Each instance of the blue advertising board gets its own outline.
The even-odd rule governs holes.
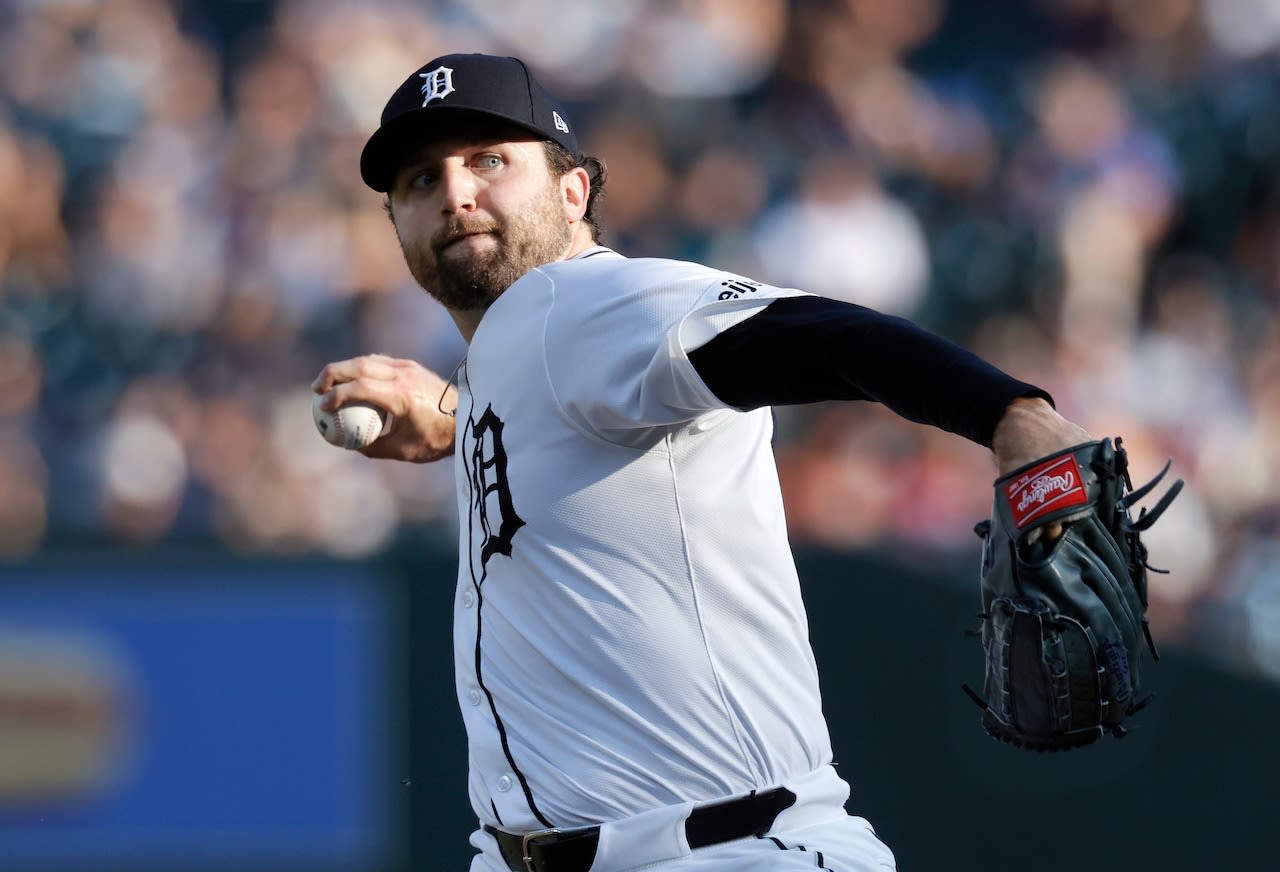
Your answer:
[[[395,840],[388,799],[398,779],[399,739],[393,710],[397,645],[392,596],[367,566],[339,564],[130,565],[109,560],[101,564],[15,567],[0,571],[0,870],[299,868],[345,870],[381,868]]]

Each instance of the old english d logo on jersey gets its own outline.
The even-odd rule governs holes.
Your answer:
[[[422,107],[427,106],[432,100],[442,98],[454,92],[455,88],[452,81],[453,69],[441,66],[433,70],[418,75],[425,80],[420,88],[424,97]]]
[[[1004,493],[1017,528],[1020,529],[1041,517],[1065,508],[1086,504],[1088,499],[1074,454],[1065,454],[1045,461],[1004,483]]]
[[[507,455],[502,441],[503,423],[492,410],[492,406],[488,406],[478,420],[470,419],[468,423],[473,442],[468,463],[473,493],[473,510],[476,514],[484,537],[480,553],[482,567],[486,565],[490,557],[495,553],[510,556],[512,549],[512,537],[525,523],[515,512],[507,475]]]

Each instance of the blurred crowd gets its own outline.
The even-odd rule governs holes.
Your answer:
[[[1280,3],[1275,0],[530,0],[502,4],[439,0],[12,0],[0,6],[0,554],[10,561],[76,543],[207,542],[250,554],[373,556],[401,535],[453,524],[451,469],[375,462],[325,444],[312,428],[308,384],[326,361],[376,350],[450,371],[465,350],[449,319],[408,277],[379,197],[360,183],[357,154],[393,88],[433,55],[467,49],[521,55],[565,102],[587,149],[609,163],[605,242],[630,255],[682,257],[907,316],[1052,391],[1061,410],[1097,435],[1122,434],[1136,480],[1152,477],[1169,457],[1189,487],[1147,536],[1155,563],[1173,573],[1153,578],[1153,622],[1160,636],[1200,645],[1231,663],[1280,678]],[[991,456],[984,448],[898,419],[872,403],[778,409],[778,453],[794,542],[840,548],[896,547],[928,562],[977,559],[972,524],[990,511]]]

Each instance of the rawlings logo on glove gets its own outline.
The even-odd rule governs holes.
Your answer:
[[[1064,750],[1088,744],[1108,732],[1121,738],[1125,733],[1124,721],[1146,705],[1139,688],[1139,666],[1143,646],[1159,659],[1147,623],[1147,571],[1151,570],[1140,534],[1158,519],[1184,485],[1177,480],[1151,509],[1132,519],[1129,508],[1152,490],[1169,470],[1169,463],[1150,483],[1134,491],[1128,474],[1126,454],[1119,439],[1087,443],[1038,461],[997,480],[992,518],[974,529],[984,539],[981,575],[981,635],[985,656],[984,697],[965,685],[964,689],[983,710],[982,725],[996,739],[1034,750]],[[1044,535],[1049,524],[1063,525],[1060,538]]]
[[[1020,529],[1040,516],[1068,506],[1087,504],[1088,498],[1082,485],[1080,471],[1074,455],[1064,455],[1042,462],[1026,472],[1018,475],[1004,485],[1004,492],[1012,510],[1015,525]]]

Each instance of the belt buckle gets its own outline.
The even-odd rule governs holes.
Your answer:
[[[527,872],[537,872],[533,864],[533,859],[531,855],[531,842],[542,837],[561,834],[561,830],[557,828],[549,828],[525,833],[522,838],[522,861],[524,862]]]

